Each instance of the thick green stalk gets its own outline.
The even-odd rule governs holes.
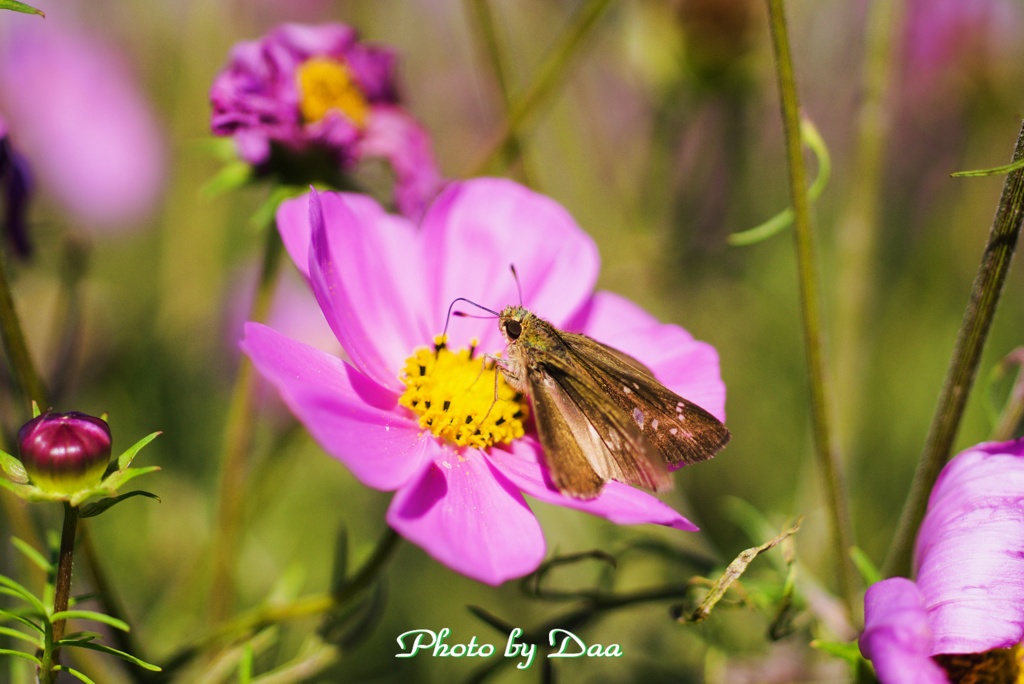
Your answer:
[[[864,388],[863,373],[870,346],[867,325],[876,295],[877,244],[881,221],[879,201],[883,187],[885,150],[890,128],[890,100],[891,84],[899,62],[893,59],[894,49],[901,37],[902,2],[898,0],[873,0],[868,4],[864,59],[862,76],[863,94],[857,114],[857,134],[856,153],[845,210],[837,225],[839,249],[843,257],[839,264],[838,281],[839,305],[837,309],[837,385],[843,388],[844,401],[841,407],[838,431],[849,451],[863,404],[861,399]]]
[[[64,507],[65,512],[56,575],[53,614],[67,611],[70,597],[74,548],[80,509],[65,502]],[[40,669],[40,681],[46,684],[50,684],[56,681],[57,672],[52,669],[59,664],[59,647],[55,646],[63,637],[67,620],[53,622],[52,633],[45,646]]]
[[[214,573],[210,602],[210,616],[215,621],[220,621],[231,612],[233,606],[240,530],[242,521],[254,426],[253,393],[254,369],[248,357],[240,358],[229,410],[222,449],[218,517],[214,541]],[[283,247],[277,229],[272,225],[267,227],[262,265],[256,292],[248,320],[264,321],[269,309],[279,269]]]
[[[791,199],[794,215],[794,235],[798,266],[800,301],[811,394],[812,419],[816,454],[825,482],[826,498],[831,516],[833,551],[838,567],[839,590],[852,620],[856,622],[854,574],[848,551],[853,545],[853,536],[839,449],[832,427],[831,391],[827,370],[816,257],[810,215],[800,133],[799,103],[782,0],[768,0],[771,36],[775,57],[788,162]]]
[[[483,47],[496,83],[501,94],[506,118],[510,115],[513,102],[507,66],[501,55],[494,15],[490,4],[491,0],[470,0],[471,14],[476,26],[476,32]],[[531,181],[533,175],[529,170],[527,161],[523,154],[523,145],[518,132],[512,131],[508,142],[506,163],[512,166],[518,159],[520,179],[528,186],[534,185]]]
[[[7,272],[6,260],[0,255],[0,336],[17,385],[25,397],[24,412],[26,419],[30,416],[29,408],[33,400],[44,410],[48,407],[48,399],[44,385],[32,361],[10,290]]]
[[[984,346],[1015,250],[1024,217],[1024,169],[1018,169],[1007,175],[988,239],[959,331],[951,360],[909,494],[904,506],[894,541],[884,567],[884,573],[888,576],[909,574],[915,537],[926,510],[929,495],[941,469],[949,459],[970,391],[976,376]],[[1024,158],[1024,123],[1013,154],[1014,162]]]
[[[502,129],[488,147],[480,159],[465,176],[470,177],[483,173],[496,158],[508,155],[509,147],[524,121],[560,82],[566,73],[569,62],[598,19],[611,4],[611,0],[590,0],[581,7],[543,62],[533,80],[525,92],[510,105],[508,116]]]

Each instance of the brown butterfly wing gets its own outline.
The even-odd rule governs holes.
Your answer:
[[[571,477],[562,471],[579,471],[579,455],[584,456],[588,467],[602,482],[610,479],[659,491],[671,488],[672,482],[657,446],[645,437],[637,424],[618,406],[609,400],[598,380],[571,355],[533,350],[533,362],[527,374],[539,432],[553,480],[562,492],[578,498],[591,498],[590,490],[559,484]]]
[[[669,464],[691,464],[710,459],[728,443],[731,435],[725,425],[703,408],[676,394],[657,381],[645,366],[628,355],[580,334],[561,333],[562,340],[572,352],[575,359],[597,381],[608,398],[625,413],[633,418],[643,435],[650,441]]]

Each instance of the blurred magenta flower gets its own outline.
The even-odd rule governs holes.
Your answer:
[[[463,295],[495,308],[520,301],[507,265],[516,264],[526,305],[558,327],[586,333],[640,359],[669,387],[724,419],[725,387],[719,375],[717,352],[677,326],[661,324],[631,302],[608,292],[592,293],[600,264],[595,245],[560,205],[509,180],[479,179],[449,185],[429,207],[419,228],[404,218],[392,216],[366,196],[329,193],[291,200],[280,207],[277,223],[289,254],[308,280],[349,361],[301,344],[259,323],[248,323],[242,346],[260,372],[278,388],[284,400],[322,446],[369,487],[396,492],[387,515],[388,524],[439,561],[468,576],[494,585],[536,569],[546,553],[543,534],[523,495],[599,515],[619,524],[655,523],[695,531],[693,524],[650,494],[617,482],[609,482],[597,498],[585,501],[563,497],[549,481],[537,437],[530,432],[524,401],[499,378],[501,402],[493,403],[494,370],[483,372],[480,352],[500,353],[505,347],[494,319],[454,318],[443,345],[439,337],[450,302]]]
[[[17,28],[0,32],[0,102],[19,148],[30,161],[42,187],[52,192],[75,218],[93,230],[110,230],[136,225],[152,211],[162,192],[165,160],[162,133],[152,111],[123,57],[98,39],[52,19],[36,22],[19,22]]]
[[[6,234],[16,254],[26,258],[31,252],[31,243],[28,233],[26,218],[28,203],[32,190],[32,180],[27,160],[15,149],[8,136],[6,122],[0,116],[0,200],[3,210],[0,226]]]
[[[386,159],[396,176],[395,201],[401,213],[417,219],[442,184],[426,132],[399,104],[395,76],[395,54],[391,50],[359,42],[354,28],[340,24],[307,25],[283,24],[257,41],[238,43],[231,52],[228,65],[215,79],[210,94],[213,111],[211,124],[214,134],[233,137],[241,158],[257,167],[269,163],[275,144],[296,152],[319,148],[328,151],[342,170],[350,170],[362,159],[374,157]]]
[[[110,428],[104,420],[79,412],[61,414],[47,411],[27,422],[19,429],[18,436],[19,457],[34,485],[51,494],[69,495],[94,486],[99,483],[110,461],[112,441]]]
[[[1024,439],[1002,443],[983,443],[961,453],[947,465],[934,486],[915,547],[915,581],[894,577],[870,586],[865,597],[865,628],[859,642],[862,653],[873,662],[882,684],[915,682],[924,684],[966,681],[968,672],[1013,675],[999,678],[969,680],[1015,682],[1021,669],[1019,644],[1024,638]]]

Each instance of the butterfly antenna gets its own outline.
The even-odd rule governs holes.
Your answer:
[[[519,304],[521,308],[523,305],[523,297],[522,293],[521,286],[514,264],[510,264],[510,269],[516,285],[519,298]]]
[[[496,317],[500,317],[499,313],[465,298],[459,297],[452,301],[449,307],[442,336],[446,335],[448,326],[452,315],[452,310],[457,302],[461,301],[476,307],[491,314]]]

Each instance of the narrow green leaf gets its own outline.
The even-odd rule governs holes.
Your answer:
[[[33,547],[23,540],[15,536],[11,536],[11,544],[34,564],[46,573],[51,573],[54,569],[52,564],[49,560]]]
[[[34,655],[11,649],[0,649],[0,655],[6,655],[18,657],[32,661],[38,666],[41,666],[41,661]]]
[[[978,177],[1007,174],[1018,169],[1024,168],[1024,158],[1017,161],[1006,165],[987,169],[962,171],[952,173],[950,177]]]
[[[32,402],[32,418],[36,418],[41,415],[41,411],[37,402],[34,399]]]
[[[82,507],[80,511],[80,518],[86,518],[93,517],[102,513],[108,509],[126,499],[138,496],[142,496],[160,501],[159,497],[152,493],[141,490],[135,490],[118,496],[105,498],[88,504]]]
[[[236,159],[226,163],[214,176],[201,187],[200,192],[203,198],[208,200],[245,185],[254,177],[253,167],[249,163]]]
[[[163,432],[158,431],[148,435],[140,440],[119,456],[117,460],[118,466],[118,470],[123,471],[130,466],[138,452]]]
[[[818,640],[811,640],[810,645],[815,649],[841,659],[854,666],[862,658],[857,641],[845,642],[834,642]]]
[[[75,677],[86,684],[96,684],[96,682],[81,672],[71,667],[58,665],[54,669],[59,671],[63,671]]]
[[[11,628],[0,626],[0,635],[5,635],[9,637],[26,641],[34,645],[38,645],[38,640],[32,636]]]
[[[855,546],[850,549],[850,555],[853,562],[865,583],[869,586],[882,580],[883,576],[879,569],[874,565],[863,550]]]
[[[0,609],[0,615],[1,615],[21,623],[41,634],[45,634],[45,629],[40,625],[34,622],[23,615],[10,611]],[[0,593],[10,593],[6,590],[2,590]]]
[[[831,176],[831,160],[828,148],[812,121],[802,117],[800,128],[802,143],[814,153],[818,166],[818,174],[808,190],[808,196],[811,202],[816,201],[826,188]],[[747,246],[763,241],[789,227],[793,221],[793,208],[787,208],[766,221],[754,227],[728,236],[727,243],[734,246]]]
[[[55,645],[62,647],[73,647],[93,650],[115,656],[151,671],[163,671],[160,667],[145,661],[137,657],[119,650],[101,644],[97,644],[89,642],[81,642],[62,640]]]
[[[129,625],[123,621],[113,617],[97,612],[85,610],[68,610],[55,613],[51,616],[51,621],[55,622],[64,619],[77,619],[95,621],[126,632],[130,631]]]
[[[0,468],[6,477],[15,483],[20,484],[24,484],[28,482],[29,478],[20,460],[4,451],[0,450]]]
[[[4,575],[0,575],[0,584],[10,589],[10,594],[22,598],[41,614],[44,615],[48,612],[45,607],[34,594],[22,585]]]
[[[252,644],[248,643],[244,647],[242,657],[239,662],[238,675],[239,684],[251,684],[254,655]]]
[[[284,201],[301,195],[310,190],[307,186],[283,185],[274,188],[264,203],[250,216],[250,224],[255,231],[259,231],[272,228],[275,222],[277,209]]]
[[[0,10],[5,9],[29,14],[33,14],[45,17],[44,12],[36,8],[30,6],[17,0],[0,0]]]

